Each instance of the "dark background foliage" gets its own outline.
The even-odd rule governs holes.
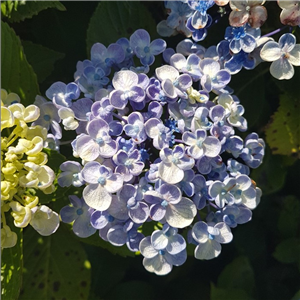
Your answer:
[[[86,254],[91,266],[90,275],[79,270],[69,278],[75,276],[78,283],[78,299],[163,299],[241,299],[273,300],[280,299],[300,299],[300,200],[299,180],[300,176],[299,143],[300,111],[298,107],[292,113],[295,117],[293,121],[296,129],[294,133],[299,149],[287,155],[275,154],[276,150],[267,146],[265,159],[263,165],[252,173],[252,177],[263,191],[261,202],[253,212],[253,221],[233,229],[234,239],[229,245],[223,245],[221,255],[212,261],[198,261],[191,255],[183,266],[174,268],[170,275],[160,277],[149,273],[142,267],[142,257],[123,257],[97,245],[97,237],[87,243],[82,239],[73,239],[82,246],[82,256]],[[66,11],[51,8],[41,11],[36,15],[19,22],[4,19],[20,38],[27,60],[32,66],[37,75],[41,96],[55,81],[72,82],[77,62],[89,58],[90,45],[97,41],[107,45],[122,36],[128,37],[138,28],[154,24],[167,17],[162,1],[136,3],[134,8],[106,1],[100,9],[98,1],[62,1]],[[299,107],[300,102],[299,93],[299,69],[290,81],[280,82],[270,76],[268,69],[270,64],[266,63],[251,71],[243,71],[233,76],[230,86],[234,89],[246,111],[245,115],[249,123],[248,133],[254,131],[264,138],[273,134],[268,128],[272,127],[272,117],[279,108],[282,95],[287,95]],[[29,245],[26,241],[27,228],[24,232],[24,276],[20,299],[31,299],[26,292],[30,285],[31,295],[37,299],[62,299],[55,292],[68,282],[51,281],[51,296],[47,291],[41,294],[41,290],[45,291],[45,287],[26,279],[26,269],[30,274],[30,265],[25,262],[35,257],[35,244]],[[219,23],[210,28],[206,40],[200,43],[206,47],[216,44],[221,40],[228,22],[228,14]],[[269,19],[262,29],[263,34],[282,26],[279,20],[280,9],[275,1],[267,3]],[[127,9],[131,11],[140,7],[152,16],[151,22],[142,16],[132,21],[126,19]],[[48,256],[54,260],[57,255],[67,255],[60,262],[69,268],[67,252],[59,253],[59,244],[54,244]],[[68,203],[66,195],[72,191],[65,191],[61,196],[58,192],[56,199],[51,205],[58,210]],[[116,25],[116,31],[93,13],[104,11],[104,4],[109,13],[106,17]],[[166,39],[168,47],[173,47],[185,37],[179,35]],[[40,56],[36,45],[47,47],[50,53],[47,60]],[[64,146],[61,150],[66,157],[71,155],[70,147]],[[149,28],[152,39],[158,37],[155,28]],[[84,295],[80,295],[80,287],[90,289]],[[60,157],[53,156],[53,162],[58,164]],[[300,42],[299,27],[295,34]],[[70,230],[63,223],[64,230]],[[279,35],[273,37],[278,40]],[[69,276],[67,271],[64,276]],[[279,143],[285,143],[284,139]]]

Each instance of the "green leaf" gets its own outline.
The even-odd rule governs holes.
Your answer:
[[[5,16],[8,17],[10,22],[19,22],[24,20],[27,18],[31,18],[35,15],[36,15],[41,11],[49,8],[53,8],[57,9],[61,11],[65,11],[66,9],[63,4],[58,1],[17,1],[19,5],[15,4],[14,9],[9,8],[9,2],[7,5],[6,12]]]
[[[250,264],[249,259],[245,256],[240,256],[232,261],[232,262],[225,267],[221,273],[218,278],[218,285],[217,283],[218,288],[229,289],[240,289],[246,292],[250,295],[252,294],[255,284],[254,273],[251,265]]]
[[[46,237],[41,236],[29,226],[24,233],[24,277],[20,300],[45,299],[87,299],[89,293],[91,269],[86,254],[79,241],[73,238],[72,234],[61,225],[57,232],[50,236]]]
[[[235,91],[235,95],[239,98],[241,105],[243,105],[245,109],[245,113],[244,116],[247,120],[249,129],[253,124],[254,126],[261,116],[265,105],[265,90],[264,73],[269,69],[263,69],[259,66],[253,70],[247,70],[243,69],[238,75],[232,75],[230,85]],[[252,87],[255,86],[255,89]]]
[[[291,300],[299,300],[300,298],[300,289],[293,297]]]
[[[286,162],[283,156],[275,155],[271,155],[270,150],[267,146],[266,149],[266,153],[262,165],[258,168],[251,171],[251,177],[256,183],[258,187],[262,189],[263,195],[267,195],[279,191],[283,187],[287,173],[287,169]]]
[[[37,76],[39,84],[41,83],[51,74],[54,69],[54,63],[60,59],[64,58],[65,54],[55,51],[43,46],[33,43],[29,41],[22,41],[22,46],[23,44],[25,54],[28,61],[33,68]]]
[[[300,226],[300,200],[297,198],[293,196],[289,196],[284,198],[282,202],[283,206],[281,209],[280,215],[278,221],[278,228],[282,236],[283,236],[287,238],[291,237],[295,237]]]
[[[89,54],[92,46],[95,42],[104,43],[107,47],[110,43],[114,43],[121,37],[128,37],[136,30],[142,28],[148,31],[152,39],[158,36],[156,29],[156,23],[150,13],[141,2],[133,1],[128,2],[126,1],[101,1],[98,5],[91,19],[87,33],[87,50]]]
[[[11,220],[10,224],[8,224],[12,231],[17,234],[17,242],[15,246],[11,248],[5,248],[2,250],[1,261],[1,300],[9,300],[18,299],[21,287],[22,281],[23,256],[23,234],[21,228],[16,228]]]
[[[36,95],[40,94],[36,75],[31,67],[27,61],[22,48],[20,40],[16,35],[14,31],[5,22],[1,22],[1,65],[1,74],[2,72],[1,81],[1,87],[9,92],[13,92],[19,95],[21,99],[22,104],[26,106],[33,103],[35,99]]]
[[[91,236],[87,238],[80,238],[76,236],[75,237],[82,242],[87,244],[95,246],[100,247],[109,251],[113,254],[116,255],[116,254],[121,256],[124,257],[134,257],[136,256],[135,253],[130,251],[126,245],[119,247],[113,245],[107,241],[105,241],[99,236],[100,235],[96,233]]]
[[[300,260],[300,254],[299,256],[300,250],[300,239],[296,238],[290,238],[280,242],[280,243],[276,248],[273,254],[274,257],[279,261],[283,263],[290,263],[299,262]]]
[[[213,285],[211,285],[211,289],[210,300],[253,300],[253,298],[248,295],[245,290],[240,289],[222,288],[216,287]]]
[[[280,105],[277,112],[273,116],[271,122],[266,130],[266,140],[269,145],[271,149],[273,154],[289,155],[300,158],[300,98],[294,98],[287,95],[289,94],[285,94],[280,97]]]

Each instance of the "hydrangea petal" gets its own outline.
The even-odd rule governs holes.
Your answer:
[[[171,204],[167,207],[166,216],[165,216],[167,221],[170,226],[177,228],[183,228],[190,225],[192,222],[197,212],[196,206],[195,205],[192,201],[187,198],[183,197],[179,203],[175,204]]]
[[[216,241],[212,240],[208,240],[206,243],[202,244],[200,244],[196,247],[194,252],[195,258],[203,260],[209,260],[214,258],[218,256],[221,252],[221,245]]]
[[[86,186],[83,191],[83,197],[88,206],[100,211],[103,211],[109,208],[110,204],[111,204],[112,198],[111,194],[107,192],[105,188],[99,184],[91,184],[87,186]]]

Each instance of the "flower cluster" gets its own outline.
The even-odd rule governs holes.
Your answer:
[[[230,229],[251,220],[252,211],[260,201],[261,191],[249,177],[250,168],[256,168],[263,162],[265,142],[255,133],[249,133],[244,140],[236,133],[247,131],[247,122],[243,115],[244,109],[237,97],[229,92],[230,73],[217,58],[203,57],[211,50],[200,47],[200,52],[193,51],[188,40],[178,45],[176,53],[166,49],[165,41],[158,39],[151,42],[149,35],[145,30],[139,29],[128,39],[123,38],[107,47],[97,42],[91,49],[91,59],[78,62],[73,83],[56,82],[45,92],[51,102],[39,98],[42,113],[35,123],[45,126],[47,121],[53,136],[59,140],[60,133],[56,124],[61,122],[66,130],[75,130],[77,135],[71,143],[75,160],[66,161],[61,166],[58,182],[61,187],[75,186],[82,189],[82,198],[70,195],[71,204],[62,208],[60,214],[63,222],[73,223],[73,232],[80,237],[87,237],[98,231],[100,238],[116,246],[126,245],[130,251],[139,252],[144,256],[143,264],[148,271],[161,275],[169,273],[173,266],[178,266],[186,262],[186,244],[196,244],[195,257],[199,259],[210,259],[220,255],[221,243],[229,243],[233,237]],[[156,68],[152,76],[147,75],[156,55],[163,53],[166,64]],[[151,236],[144,236],[143,228],[152,224],[154,230]],[[134,65],[138,58],[142,66]]]
[[[39,205],[39,199],[35,194],[35,190],[39,190],[47,194],[53,192],[54,188],[53,182],[55,178],[55,174],[51,168],[47,166],[47,157],[46,153],[42,152],[47,134],[47,129],[39,125],[29,126],[28,124],[38,119],[40,115],[40,111],[38,107],[34,105],[30,105],[25,107],[20,103],[20,99],[18,95],[14,93],[8,94],[3,88],[1,91],[1,217],[1,247],[6,248],[13,247],[17,241],[17,236],[6,223],[6,213],[10,212],[16,227],[23,228],[29,224],[38,232],[42,235],[46,236],[55,232],[59,225],[59,216],[48,207],[44,205]]]
[[[220,41],[216,46],[212,46],[205,54],[198,44],[184,46],[189,47],[202,58],[208,57],[218,60],[224,68],[228,70],[231,74],[236,74],[243,68],[249,70],[254,69],[261,61],[273,62],[270,68],[270,72],[272,76],[280,80],[293,78],[294,72],[294,66],[300,66],[300,45],[296,44],[296,40],[294,35],[290,33],[283,34],[277,43],[269,36],[279,32],[285,28],[284,27],[262,37],[260,28],[267,19],[267,10],[263,5],[266,1],[254,1],[246,0],[238,1],[197,0],[193,1],[165,1],[165,6],[168,13],[168,18],[160,22],[157,27],[159,34],[163,36],[169,36],[181,33],[197,42],[204,40],[207,35],[207,29],[214,24],[224,15],[224,11],[230,9],[229,22],[230,26],[225,29],[224,40]],[[280,17],[281,22],[285,25],[294,26],[300,26],[300,1],[278,1],[278,5],[282,10]],[[224,7],[212,16],[207,11],[215,5]],[[190,40],[187,44],[192,44]]]

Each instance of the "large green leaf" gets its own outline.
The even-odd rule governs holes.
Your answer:
[[[16,35],[14,31],[5,23],[1,21],[1,74],[1,87],[9,92],[13,92],[19,95],[21,99],[22,104],[26,106],[33,103],[35,99],[36,95],[40,94],[36,75],[31,67],[27,61],[22,48],[20,40]]]
[[[138,1],[101,1],[91,19],[87,33],[87,50],[89,54],[92,45],[97,42],[105,44],[106,47],[111,43],[115,43],[119,38],[124,37],[128,38],[136,30],[142,28],[148,31],[152,39],[157,36],[156,29],[156,24],[152,16],[142,3]]]
[[[245,256],[240,256],[235,259],[229,264],[225,267],[221,273],[218,278],[218,283],[216,287],[226,289],[240,289],[244,291],[248,294],[251,295],[253,291],[255,285],[254,274],[253,270],[248,258]]]
[[[22,281],[23,256],[23,236],[22,229],[14,227],[12,220],[10,225],[8,224],[13,232],[17,233],[17,243],[14,247],[10,248],[5,248],[2,250],[1,261],[1,300],[11,300],[18,299],[21,287]]]
[[[24,234],[24,277],[20,300],[31,299],[41,299],[45,300],[56,299],[87,299],[89,293],[90,281],[90,264],[87,258],[86,254],[79,241],[73,238],[72,233],[66,230],[65,226],[60,226],[57,232],[50,236],[46,237],[41,236],[31,227],[27,228]]]
[[[289,94],[283,94],[280,98],[280,105],[277,112],[274,115],[271,122],[266,130],[266,140],[272,150],[273,154],[290,155],[300,158],[300,97],[296,98],[289,96]]]
[[[3,3],[1,3],[1,6],[2,14],[10,20],[8,21],[14,22],[18,22],[22,21],[27,18],[31,18],[35,15],[36,15],[41,11],[50,8],[55,8],[61,11],[65,11],[66,10],[63,4],[58,1],[6,1]]]
[[[23,44],[25,54],[28,61],[33,68],[37,76],[39,83],[42,83],[52,72],[54,68],[54,63],[60,59],[64,58],[65,54],[50,49],[46,47],[33,43],[29,41],[22,41],[22,46]]]

